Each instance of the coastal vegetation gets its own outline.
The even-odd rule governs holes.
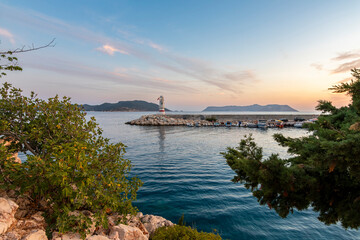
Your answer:
[[[41,100],[33,91],[29,97],[23,95],[21,90],[6,82],[0,89],[0,199],[13,212],[6,218],[2,217],[1,221],[6,221],[6,227],[1,229],[0,236],[16,223],[15,215],[31,218],[36,215],[36,223],[30,227],[26,225],[26,220],[11,229],[11,234],[20,234],[38,239],[46,238],[41,231],[46,225],[48,238],[55,238],[62,235],[64,238],[81,236],[83,239],[95,233],[109,234],[102,239],[116,239],[118,233],[123,234],[126,239],[132,239],[135,235],[142,239],[148,239],[150,234],[155,239],[221,239],[218,234],[204,233],[185,226],[170,227],[174,224],[161,217],[150,215],[143,216],[132,203],[136,198],[136,193],[142,183],[137,177],[131,176],[131,162],[124,158],[125,146],[121,143],[110,143],[109,139],[103,137],[101,130],[93,117],[87,120],[85,110],[80,106],[71,103],[70,98],[56,96],[47,100]],[[1,52],[2,63],[0,70],[1,76],[6,76],[6,71],[21,71],[17,58],[12,56],[13,52],[18,53],[28,50]],[[22,163],[17,157],[17,152],[22,152],[27,159]],[[22,208],[17,212],[18,206],[12,199],[22,204]],[[159,226],[164,226],[160,232],[153,233]],[[5,206],[1,212],[9,210]]]
[[[125,146],[121,143],[110,143],[109,139],[102,137],[102,131],[92,117],[88,122],[85,117],[86,113],[77,106],[70,103],[69,97],[61,99],[57,96],[46,100],[39,99],[33,92],[29,97],[23,96],[21,90],[13,87],[8,83],[4,83],[0,91],[0,133],[1,139],[12,144],[6,147],[1,144],[0,159],[0,187],[6,190],[14,190],[17,195],[28,195],[34,209],[45,212],[50,230],[57,230],[61,232],[73,231],[85,234],[92,222],[107,227],[107,214],[114,212],[124,215],[136,213],[136,209],[131,203],[136,197],[136,192],[141,185],[141,181],[135,177],[130,177],[131,162],[124,158]],[[11,157],[14,152],[23,152],[26,156],[26,161],[21,164],[14,162]],[[93,213],[91,217],[81,210],[88,210]]]
[[[228,164],[236,173],[232,181],[238,183],[244,183],[245,187],[251,191],[261,205],[265,205],[274,210],[283,218],[295,209],[300,210],[311,209],[319,213],[318,219],[328,225],[340,222],[344,228],[351,228],[358,229],[360,225],[360,69],[352,69],[353,79],[349,82],[339,84],[329,89],[336,93],[345,93],[351,96],[351,103],[345,107],[337,108],[328,101],[321,100],[316,108],[323,113],[319,118],[317,122],[308,126],[311,135],[299,138],[286,137],[281,134],[275,134],[274,138],[282,147],[287,147],[291,157],[287,159],[280,158],[278,154],[272,154],[269,158],[263,159],[262,148],[256,144],[251,136],[245,136],[237,147],[228,147],[226,152],[222,153]]]
[[[200,232],[195,229],[194,229],[189,226],[177,225],[173,225],[175,226],[167,227],[162,227],[157,229],[154,234],[150,239],[155,240],[209,240],[221,240],[222,238],[216,233],[208,233],[200,231]]]

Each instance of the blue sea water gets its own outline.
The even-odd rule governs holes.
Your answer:
[[[133,165],[133,171],[144,183],[139,192],[135,205],[145,214],[159,215],[176,223],[183,213],[187,224],[195,227],[199,230],[210,231],[217,230],[224,239],[327,239],[360,239],[360,232],[355,230],[345,230],[339,225],[327,226],[317,219],[318,214],[310,210],[300,212],[296,211],[284,220],[266,206],[260,206],[255,197],[243,185],[230,182],[235,174],[226,163],[220,152],[225,151],[228,146],[235,147],[245,134],[252,134],[256,141],[263,149],[265,156],[278,152],[283,157],[288,156],[286,150],[276,144],[271,135],[280,132],[287,136],[300,137],[308,134],[307,130],[294,128],[262,130],[258,129],[234,128],[217,128],[207,127],[199,128],[179,127],[167,127],[135,126],[125,125],[125,122],[135,119],[147,113],[101,112],[88,112],[88,116],[95,116],[106,137],[110,138],[112,142],[123,142],[127,147],[126,158],[130,159]]]

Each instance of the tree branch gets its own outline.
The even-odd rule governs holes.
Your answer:
[[[21,53],[26,52],[33,51],[49,47],[54,47],[56,44],[54,42],[56,38],[53,38],[48,44],[38,47],[36,47],[32,46],[27,49],[26,50],[24,45],[22,48],[18,48],[12,51],[0,52],[0,54],[8,54]]]

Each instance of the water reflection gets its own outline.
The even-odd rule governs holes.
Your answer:
[[[165,145],[166,131],[164,126],[162,126],[158,127],[159,136],[158,134],[159,142],[159,151],[161,154],[162,156],[165,152]]]

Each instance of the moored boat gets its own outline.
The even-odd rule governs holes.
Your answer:
[[[258,121],[257,126],[259,128],[266,129],[268,127],[267,122],[267,120],[264,120],[262,119]]]
[[[301,121],[297,122],[294,124],[295,129],[296,128],[302,128],[304,123],[303,121],[299,122]]]
[[[283,121],[279,120],[276,120],[275,122],[275,126],[278,128],[283,128],[284,126],[284,125]]]
[[[257,128],[258,127],[257,123],[252,122],[248,122],[246,126],[249,128]]]

